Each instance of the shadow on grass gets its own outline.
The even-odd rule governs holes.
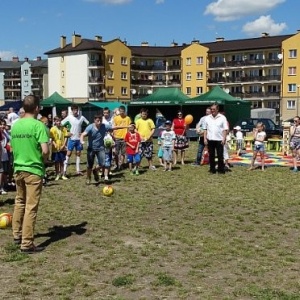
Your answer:
[[[14,205],[15,201],[15,198],[10,198],[5,200],[1,202],[0,203],[0,208],[1,206],[10,205]]]
[[[46,247],[53,243],[67,238],[74,234],[80,235],[84,234],[86,231],[85,225],[86,227],[87,223],[88,222],[83,222],[81,223],[76,225],[64,226],[54,226],[48,229],[50,231],[46,233],[40,233],[35,235],[35,238],[44,237],[49,237],[48,239],[39,245],[39,246]]]

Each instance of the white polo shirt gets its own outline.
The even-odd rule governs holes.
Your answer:
[[[207,138],[208,140],[217,141],[221,141],[224,139],[223,135],[223,131],[229,129],[227,120],[225,116],[219,113],[215,116],[214,118],[212,114],[211,114],[206,117],[205,120],[203,127],[204,130],[207,130]]]

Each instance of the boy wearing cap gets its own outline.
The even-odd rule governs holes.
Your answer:
[[[239,157],[241,150],[242,152],[243,146],[243,133],[241,131],[241,127],[239,126],[234,127],[235,131],[236,129],[236,135],[235,133],[236,139],[236,146],[237,154]]]
[[[165,130],[162,132],[161,137],[163,153],[164,165],[164,171],[172,171],[172,167],[173,153],[176,137],[175,133],[172,129],[171,131],[172,122],[168,120],[165,123]]]
[[[125,138],[126,148],[127,160],[129,164],[129,166],[130,174],[134,175],[139,175],[139,173],[138,169],[140,164],[141,158],[139,151],[139,146],[141,141],[141,137],[139,133],[135,131],[136,127],[135,125],[136,124],[132,123],[129,126],[129,130],[126,134]],[[134,168],[133,169],[133,164],[135,164]]]

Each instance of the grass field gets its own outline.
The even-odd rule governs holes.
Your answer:
[[[176,165],[173,172],[151,171],[143,168],[140,176],[132,176],[125,170],[115,174],[111,180],[116,193],[111,197],[103,197],[101,190],[105,184],[85,186],[85,177],[71,177],[69,181],[53,181],[44,189],[36,226],[36,244],[47,246],[44,252],[32,255],[22,255],[12,243],[11,229],[1,230],[0,258],[1,264],[0,288],[2,299],[185,299],[300,299],[300,256],[299,233],[300,221],[299,198],[299,174],[294,174],[287,168],[270,167],[264,172],[257,170],[249,172],[246,167],[233,167],[231,172],[224,174],[208,174],[208,166],[197,167]],[[13,212],[14,192],[1,197],[0,212]],[[192,163],[197,145],[194,141],[187,153],[187,161]],[[74,174],[74,164],[69,171]]]

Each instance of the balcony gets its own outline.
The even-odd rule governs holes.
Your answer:
[[[105,94],[104,94],[101,92],[90,92],[89,95],[89,100],[100,101],[105,101]]]
[[[42,79],[43,78],[43,74],[33,73],[31,75],[32,80],[33,79]]]
[[[103,61],[99,60],[94,60],[96,61],[89,61],[89,67],[104,67],[104,65]]]
[[[147,66],[132,64],[131,67],[132,70],[143,71],[166,71],[166,66],[156,65],[145,65]]]
[[[245,59],[247,60],[235,61],[217,62],[209,63],[209,69],[221,68],[232,67],[241,67],[257,65],[279,65],[281,64],[281,60],[277,59],[251,59],[253,60]]]
[[[98,77],[89,77],[89,79],[88,83],[91,84],[103,84],[104,82],[104,78]]]
[[[262,82],[275,81],[280,82],[281,80],[281,75],[277,75],[259,76],[249,76],[245,75],[247,76],[231,77],[225,77],[225,76],[210,78],[208,79],[208,83],[218,84],[219,83],[241,83]]]
[[[20,73],[15,73],[13,74],[5,74],[4,76],[4,80],[20,80],[21,76]]]
[[[22,88],[18,85],[4,85],[4,91],[20,91],[21,89]]]
[[[242,99],[250,99],[255,98],[259,99],[274,98],[280,98],[280,91],[274,92],[263,92],[259,91],[261,92],[230,92],[230,96],[231,95],[234,97]]]

